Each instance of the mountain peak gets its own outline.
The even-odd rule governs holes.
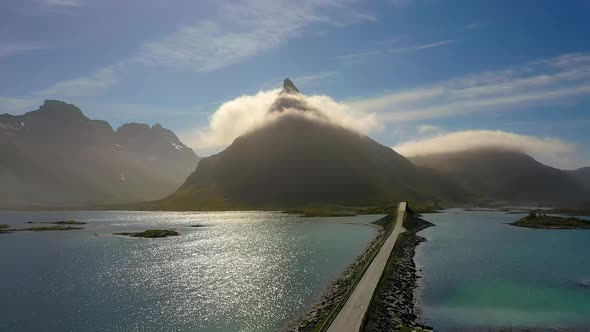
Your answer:
[[[284,80],[283,87],[281,93],[295,94],[300,92],[294,84],[289,78],[287,78]]]
[[[52,118],[55,120],[87,120],[86,116],[82,112],[76,105],[70,104],[57,100],[45,100],[41,106],[37,111],[29,112],[39,115],[43,116],[44,115]]]

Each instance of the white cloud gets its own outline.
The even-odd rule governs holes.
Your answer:
[[[454,40],[441,40],[443,41],[439,41],[427,44],[417,46],[416,49],[420,50],[423,49],[427,49],[442,46],[448,45],[455,42]]]
[[[281,45],[319,24],[334,26],[340,26],[361,21],[376,21],[375,17],[365,13],[360,13],[346,7],[353,1],[347,0],[308,0],[295,2],[284,0],[277,1],[265,0],[243,0],[230,3],[221,3],[218,7],[219,15],[215,18],[190,27],[185,27],[163,39],[146,44],[135,58],[138,62],[151,66],[166,66],[178,68],[187,68],[200,72],[211,71],[238,63]],[[321,14],[327,7],[339,11],[338,18]]]
[[[356,11],[352,5],[356,0],[304,0],[296,2],[285,0],[241,0],[230,2],[213,2],[214,13],[209,20],[202,21],[195,25],[180,28],[175,32],[161,39],[146,43],[133,55],[115,64],[101,68],[89,75],[57,82],[35,95],[58,98],[95,96],[105,91],[120,81],[130,66],[141,65],[152,67],[160,66],[204,72],[212,71],[244,61],[261,53],[277,47],[302,34],[316,28],[321,24],[334,27],[340,27],[359,22],[377,20],[373,15]],[[68,13],[82,6],[82,2],[78,0],[41,0],[40,5],[51,12]],[[18,52],[41,48],[34,45],[0,45],[0,57]],[[316,77],[303,77],[301,82],[306,83],[333,75],[333,72],[325,72]],[[330,16],[321,14],[327,9],[331,9]]]
[[[216,112],[211,115],[208,127],[196,129],[181,135],[183,142],[188,145],[197,150],[220,148],[230,144],[237,137],[251,129],[262,125],[266,120],[266,116],[271,106],[276,99],[280,90],[262,91],[253,96],[242,96],[221,105]]]
[[[38,5],[35,9],[31,9],[31,13],[51,14],[66,15],[70,15],[78,13],[83,6],[83,2],[88,2],[88,0],[37,0]]]
[[[415,52],[428,49],[444,46],[446,46],[455,42],[454,40],[444,40],[423,44],[411,46],[404,47],[394,48],[387,50],[388,53],[397,54]]]
[[[511,110],[527,106],[533,106],[575,101],[579,97],[590,95],[590,54],[578,53],[533,62],[519,67],[493,72],[482,73],[442,82],[431,86],[414,88],[391,93],[379,97],[356,100],[348,103],[353,108],[369,112],[377,112],[382,120],[395,123],[440,118],[482,112]]]
[[[26,112],[32,110],[36,106],[40,105],[40,100],[35,98],[20,98],[0,97],[0,114],[3,113],[18,114]]]
[[[98,95],[115,84],[118,83],[125,71],[123,63],[115,65],[109,66],[101,69],[89,76],[66,80],[54,83],[53,85],[37,93],[41,96],[51,98],[78,97],[86,97]]]
[[[49,6],[64,7],[78,7],[81,5],[80,1],[74,0],[44,0],[44,3]]]
[[[471,22],[473,23],[466,24],[464,27],[465,29],[470,30],[479,28],[483,26],[485,24],[482,22]]]
[[[298,87],[301,87],[309,85],[314,84],[327,78],[337,75],[337,72],[333,71],[327,71],[325,72],[321,72],[316,74],[312,74],[295,77],[292,80],[297,82]]]
[[[147,44],[137,58],[138,61],[149,66],[156,66],[161,65],[182,68],[189,68],[199,72],[205,72],[214,70],[240,62],[259,53],[275,47],[284,40],[272,32],[265,30],[242,32],[235,32],[227,31],[213,22],[205,22],[195,27],[187,27],[180,30],[176,33],[160,41]]]
[[[306,116],[319,121],[326,121],[364,133],[381,129],[381,125],[374,114],[356,111],[344,104],[337,102],[326,96],[309,96],[299,95],[291,97],[299,100],[310,108],[318,111],[321,115],[310,112],[302,112],[295,110],[287,110],[287,112],[268,112],[279,95],[280,89],[262,91],[252,96],[242,96],[222,104],[210,118],[208,126],[195,129],[181,135],[184,142],[198,151],[202,154],[203,150],[208,151],[222,148],[230,144],[237,137],[251,130],[266,124],[285,114],[297,114]]]
[[[341,61],[342,63],[347,64],[355,64],[365,62],[373,57],[382,55],[384,53],[380,50],[370,50],[372,51],[359,52],[353,53],[337,56],[337,59]]]
[[[46,49],[50,48],[46,45],[38,44],[13,43],[0,43],[0,58],[14,55],[19,53],[40,50]]]
[[[473,149],[486,148],[499,148],[524,152],[532,156],[542,162],[554,166],[569,168],[576,159],[577,146],[571,143],[555,138],[542,138],[501,131],[477,130],[469,130],[455,132],[439,135],[433,137],[408,141],[397,145],[393,149],[399,153],[407,157],[464,151]]]
[[[362,63],[367,61],[375,57],[382,56],[386,54],[399,54],[416,52],[448,45],[453,43],[456,41],[448,39],[450,40],[444,40],[423,44],[390,48],[386,50],[379,49],[340,55],[336,57],[341,62],[348,65]],[[398,37],[378,42],[378,44],[386,44],[397,43],[403,38]]]
[[[420,135],[428,135],[437,134],[442,132],[442,130],[440,127],[432,125],[421,125],[417,127],[417,130]]]

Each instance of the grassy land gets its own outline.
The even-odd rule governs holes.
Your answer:
[[[84,228],[79,227],[65,226],[61,226],[57,225],[55,226],[37,226],[23,229],[23,230],[39,232],[40,231],[61,231],[80,230]]]
[[[530,214],[523,218],[515,222],[511,223],[511,225],[522,227],[544,229],[590,229],[590,221],[584,220],[578,218],[572,217],[560,217],[556,216],[540,215],[532,211]]]
[[[11,228],[10,227],[9,225],[1,224],[0,225],[0,230],[7,229]]]
[[[341,211],[329,209],[313,208],[306,208],[302,209],[289,209],[284,211],[284,213],[293,214],[300,214],[304,217],[344,217],[355,216],[358,214],[354,211]]]
[[[114,233],[114,235],[121,235],[133,237],[148,238],[162,238],[172,236],[176,236],[180,235],[179,233],[173,230],[164,230],[154,229],[150,229],[142,232],[130,232]]]
[[[298,208],[288,209],[284,211],[285,213],[296,214],[300,214],[304,217],[342,217],[375,214],[390,214],[396,211],[396,206],[365,207],[331,205],[333,206]]]

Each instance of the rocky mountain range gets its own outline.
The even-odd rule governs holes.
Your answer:
[[[22,115],[0,114],[0,202],[0,208],[40,206],[44,207],[75,206],[131,202],[160,199],[175,191],[195,168],[199,159],[195,153],[178,139],[174,133],[158,124],[151,127],[145,124],[133,123],[126,124],[115,130],[106,122],[88,119],[77,106],[54,100],[47,100],[39,109]]]
[[[60,101],[48,100],[37,110],[21,115],[0,115],[0,196],[0,207],[40,206],[45,207],[107,205],[149,201],[131,207],[148,209],[195,210],[277,208],[336,205],[359,206],[383,206],[399,200],[461,204],[496,202],[509,204],[564,205],[590,201],[590,168],[566,171],[544,165],[522,152],[505,149],[490,148],[406,158],[362,134],[331,122],[320,110],[310,107],[292,82],[286,78],[282,90],[267,112],[283,112],[264,125],[239,137],[222,152],[201,160],[170,131],[157,124],[152,126],[136,123],[126,124],[114,131],[107,122],[88,119],[77,107]]]

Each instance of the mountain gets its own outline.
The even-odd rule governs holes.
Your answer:
[[[287,79],[281,92],[269,112],[281,112],[286,108],[297,110],[282,114],[264,126],[239,137],[223,152],[201,160],[196,170],[188,178],[178,191],[158,204],[169,209],[183,209],[289,207],[315,206],[332,204],[353,205],[383,205],[401,199],[432,201],[444,197],[452,200],[462,196],[458,188],[433,172],[417,167],[390,148],[382,145],[364,135],[331,123],[319,116],[312,118],[306,112],[320,112],[307,106],[298,89]]]
[[[586,168],[581,168],[576,170],[570,171],[567,172],[583,185],[590,190],[590,167],[584,167]]]
[[[114,131],[107,122],[88,119],[77,106],[54,100],[48,100],[37,110],[18,116],[6,114],[0,115],[0,184],[0,207],[39,206],[66,206],[109,203],[117,203],[159,199],[175,191],[195,168],[198,158],[192,150],[179,141],[174,133],[157,124],[153,127],[136,123],[126,124]]]
[[[444,174],[455,181],[466,191],[483,200],[493,200],[524,204],[559,204],[577,202],[590,199],[590,189],[568,171],[564,171],[544,165],[524,153],[505,149],[485,148],[456,152],[430,155],[411,158],[412,162],[419,166],[431,168]]]

